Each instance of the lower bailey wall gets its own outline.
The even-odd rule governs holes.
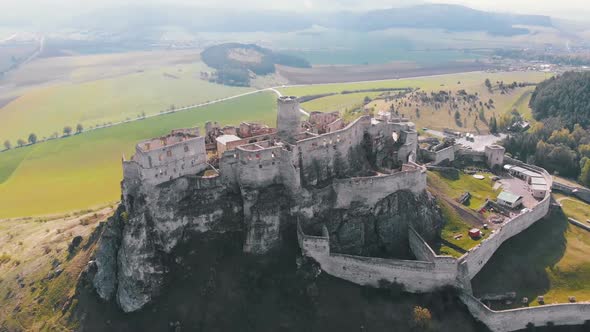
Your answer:
[[[457,270],[456,259],[454,264],[447,264],[448,260],[444,259],[445,263],[440,265],[434,262],[374,258],[330,253],[329,244],[329,238],[324,230],[324,236],[318,237],[305,235],[298,224],[298,238],[303,254],[312,258],[319,263],[323,271],[331,275],[357,284],[377,287],[382,280],[403,285],[406,291],[415,293],[430,292],[442,287],[451,285],[455,286],[457,282]]]
[[[337,201],[336,208],[346,208],[350,206],[351,202],[364,202],[368,206],[372,206],[379,201],[397,191],[408,190],[416,194],[422,193],[426,188],[426,181],[427,177],[425,168],[415,165],[410,165],[410,167],[404,167],[403,171],[388,175],[369,177],[345,179],[339,179],[334,181],[333,186],[337,196]]]
[[[561,304],[509,310],[499,311],[494,311],[488,308],[477,299],[471,295],[464,293],[459,296],[474,317],[483,323],[491,330],[495,332],[505,332],[526,329],[528,324],[532,324],[537,327],[546,326],[552,322],[555,326],[564,325],[581,325],[587,323],[590,319],[590,303]]]

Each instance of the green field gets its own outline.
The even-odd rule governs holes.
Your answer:
[[[378,96],[381,92],[364,92],[362,93],[339,94],[316,99],[302,104],[301,106],[308,111],[319,111],[323,112],[342,111],[353,108],[361,108],[365,97],[374,98]]]
[[[345,90],[361,90],[381,88],[419,88],[425,90],[448,90],[449,88],[456,89],[459,80],[464,88],[470,86],[476,86],[482,84],[487,77],[492,81],[502,80],[505,82],[511,82],[515,81],[522,82],[539,82],[548,77],[548,74],[536,72],[510,72],[494,73],[476,72],[474,73],[466,73],[403,79],[353,83],[322,84],[303,86],[288,87],[279,89],[283,94],[300,96],[321,94],[334,92],[338,93]]]
[[[256,121],[273,125],[276,118],[275,94],[271,93],[260,93],[200,108],[133,122],[98,130],[67,138],[50,141],[6,152],[0,154],[0,218],[58,213],[95,206],[118,200],[120,195],[119,183],[122,177],[121,162],[121,155],[130,156],[136,143],[141,140],[164,134],[175,128],[194,126],[202,126],[206,120],[215,120],[222,124],[238,124],[242,121]]]
[[[569,224],[566,216],[573,215],[582,207],[586,212],[590,212],[590,206],[581,202],[573,208],[564,205],[565,215],[559,211],[554,212],[528,229],[503,244],[481,271],[473,280],[473,285],[476,296],[489,293],[496,294],[508,292],[517,292],[517,302],[510,306],[499,304],[493,305],[494,309],[520,306],[520,300],[524,297],[528,298],[531,306],[539,305],[536,296],[543,295],[546,304],[559,303],[568,303],[568,296],[575,296],[577,301],[590,301],[590,236],[590,232]]]
[[[155,114],[172,106],[178,107],[196,104],[242,93],[252,89],[229,87],[210,83],[200,79],[199,75],[204,66],[198,63],[159,68],[113,78],[97,80],[83,83],[62,84],[30,90],[4,107],[0,109],[0,142],[10,139],[14,146],[18,138],[27,139],[29,133],[36,133],[39,138],[48,137],[55,132],[61,135],[63,127],[67,125],[75,128],[78,122],[87,128],[110,122],[116,122],[136,118],[140,113]]]

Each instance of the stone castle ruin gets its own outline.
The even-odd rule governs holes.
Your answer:
[[[414,124],[389,114],[372,117],[365,115],[347,124],[335,113],[313,113],[303,122],[297,97],[279,97],[276,129],[253,123],[243,123],[236,127],[207,122],[203,137],[197,128],[172,131],[169,135],[139,143],[131,160],[123,160],[122,203],[116,218],[106,226],[96,256],[93,283],[100,297],[106,300],[114,298],[125,312],[137,311],[157,297],[163,286],[170,256],[177,244],[188,241],[194,233],[235,231],[244,234],[243,251],[253,254],[265,254],[280,246],[291,234],[297,234],[302,254],[316,260],[326,273],[363,285],[378,286],[381,279],[400,284],[409,292],[428,292],[444,286],[459,288],[470,310],[495,331],[509,330],[495,327],[495,312],[488,315],[478,300],[472,297],[470,281],[504,240],[525,229],[548,213],[548,196],[533,210],[517,217],[496,234],[459,259],[436,255],[428,245],[439,233],[444,221],[435,199],[427,192],[427,167],[417,163],[418,135]],[[472,156],[500,168],[504,162],[504,148],[494,146]],[[454,146],[435,152],[428,152],[429,158],[436,161],[451,160],[462,151]],[[535,170],[545,175],[545,170]]]

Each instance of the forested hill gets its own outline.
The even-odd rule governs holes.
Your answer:
[[[250,82],[250,72],[259,75],[267,75],[275,72],[275,65],[283,65],[293,67],[309,67],[311,66],[307,60],[298,57],[285,54],[276,53],[271,50],[252,44],[228,43],[210,47],[204,50],[201,54],[202,59],[208,66],[217,70],[215,81],[222,84],[241,86],[248,86]]]
[[[557,117],[561,119],[565,126],[571,129],[575,124],[579,124],[586,128],[590,125],[590,72],[579,73],[569,72],[560,76],[554,77],[539,84],[532,96],[530,103],[534,115],[537,120],[541,120],[552,117]]]

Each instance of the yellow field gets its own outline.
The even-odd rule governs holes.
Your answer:
[[[0,109],[0,143],[9,138],[14,146],[18,138],[26,139],[30,133],[36,133],[39,138],[48,137],[57,132],[61,136],[64,125],[74,127],[79,123],[88,128],[111,122],[117,122],[135,118],[142,113],[149,115],[168,109],[173,105],[177,108],[235,95],[252,90],[248,88],[238,88],[209,83],[200,78],[201,71],[210,71],[207,67],[198,60],[198,56],[190,62],[187,55],[176,59],[177,64],[172,64],[147,57],[142,64],[141,59],[133,72],[120,64],[130,63],[133,58],[121,58],[115,64],[99,62],[100,56],[82,57],[72,57],[71,62],[80,66],[61,76],[56,73],[62,66],[60,62],[62,58],[55,59],[49,64],[35,62],[14,73],[9,82],[23,83],[26,77],[34,77],[31,68],[45,69],[45,73],[34,79],[44,80],[54,76],[58,79],[57,83],[49,81],[43,85],[35,85],[19,92],[20,97]]]

